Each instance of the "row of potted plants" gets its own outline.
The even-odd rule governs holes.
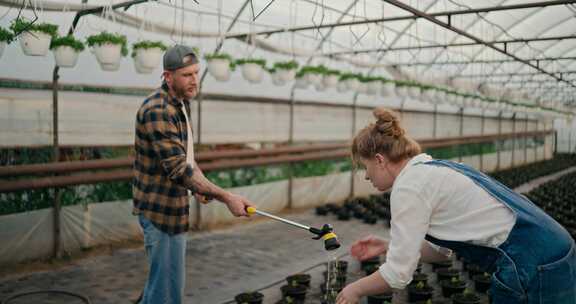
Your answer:
[[[296,61],[277,62],[270,69],[266,65],[266,60],[259,58],[246,58],[235,60],[229,54],[221,53],[205,54],[209,73],[218,81],[228,81],[236,66],[241,66],[242,76],[250,83],[262,83],[264,73],[269,72],[273,85],[282,86],[294,80],[297,89],[306,89],[313,86],[318,92],[333,88],[342,93],[351,91],[359,94],[374,95],[385,97],[395,95],[402,98],[410,98],[437,104],[448,104],[460,107],[474,107],[488,109],[534,113],[553,110],[552,109],[521,103],[464,92],[458,91],[452,88],[429,85],[413,81],[394,80],[378,76],[367,76],[360,73],[350,73],[328,68],[322,65],[316,66],[305,66],[299,69]]]
[[[16,18],[10,25],[10,31],[0,28],[0,57],[5,48],[17,36],[24,54],[30,56],[45,56],[49,50],[53,51],[56,64],[60,67],[70,68],[76,65],[79,54],[84,50],[86,45],[91,48],[102,69],[106,71],[117,71],[120,65],[121,57],[128,55],[127,41],[125,35],[104,32],[94,35],[88,36],[85,43],[71,35],[58,36],[58,26],[46,23],[37,23],[21,18]],[[145,40],[132,44],[132,51],[135,68],[138,73],[151,73],[159,64],[164,50],[166,50],[166,46],[161,41],[153,41]]]

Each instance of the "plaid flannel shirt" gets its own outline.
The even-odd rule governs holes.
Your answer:
[[[141,214],[147,218],[159,229],[171,235],[187,232],[189,228],[189,202],[188,189],[192,189],[191,179],[193,170],[186,160],[188,134],[185,116],[183,112],[190,106],[188,101],[180,101],[169,94],[167,86],[164,84],[144,101],[137,113],[135,129],[135,157],[133,169],[134,174],[133,185],[133,215]]]

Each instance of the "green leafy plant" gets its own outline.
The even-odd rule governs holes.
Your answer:
[[[259,65],[264,68],[266,67],[266,60],[262,59],[252,58],[242,58],[244,59],[239,59],[235,61],[236,65],[241,65],[248,64],[250,63]]]
[[[109,33],[105,31],[96,35],[92,35],[87,37],[87,44],[91,47],[98,46],[109,43],[112,44],[121,45],[121,50],[122,56],[126,56],[128,53],[126,36],[119,34]]]
[[[279,62],[274,63],[273,68],[273,69],[278,70],[293,70],[298,68],[299,64],[295,61],[291,60],[293,61]]]
[[[361,74],[351,73],[341,73],[340,76],[339,80],[342,81],[348,80],[351,79],[358,79],[362,78],[362,76]]]
[[[136,57],[136,50],[141,49],[147,49],[158,48],[164,51],[167,49],[167,46],[163,43],[160,41],[156,41],[144,40],[133,44],[132,47],[132,57]],[[196,51],[195,49],[195,53],[197,53]]]
[[[1,27],[0,28],[0,42],[5,42],[8,44],[9,44],[13,41],[14,35],[9,31]]]
[[[75,39],[72,35],[68,35],[66,36],[53,38],[51,42],[50,49],[54,49],[61,46],[68,46],[79,52],[83,51],[85,47],[83,43],[79,40]]]
[[[232,62],[234,61],[230,55],[225,53],[208,53],[210,54],[205,54],[204,57],[207,61],[209,61],[213,59],[224,59],[230,61],[228,62]]]
[[[420,290],[425,288],[426,286],[427,285],[423,282],[421,281],[417,283],[415,287],[417,288],[415,289],[420,289]]]
[[[12,21],[10,28],[14,33],[15,35],[19,35],[23,32],[29,32],[33,31],[42,32],[47,34],[55,38],[57,35],[58,26],[53,24],[47,23],[39,23],[33,22],[24,18],[17,18]]]

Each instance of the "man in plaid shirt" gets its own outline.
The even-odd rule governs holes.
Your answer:
[[[140,304],[159,304],[164,303],[177,304],[182,303],[185,281],[186,234],[189,228],[189,201],[188,190],[193,193],[197,200],[207,202],[206,197],[214,198],[226,204],[232,214],[236,216],[246,216],[245,207],[253,205],[247,199],[222,189],[206,179],[194,160],[192,131],[188,115],[190,107],[189,100],[196,96],[198,89],[198,80],[199,66],[197,56],[190,47],[177,45],[168,49],[164,55],[163,61],[164,69],[162,86],[145,100],[138,111],[136,119],[135,149],[136,153],[134,164],[133,199],[134,204],[133,213],[139,217],[139,222],[143,230],[145,247],[149,266],[149,274]]]

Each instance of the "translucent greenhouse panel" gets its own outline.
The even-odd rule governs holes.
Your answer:
[[[351,173],[349,172],[331,174],[324,176],[318,176],[294,179],[293,184],[293,202],[292,207],[297,208],[303,208],[315,206],[327,203],[341,203],[349,196],[350,192]]]
[[[52,142],[50,135],[51,131],[51,104],[45,101],[52,95],[49,91],[40,91],[28,92],[27,97],[17,93],[16,90],[4,89],[0,89],[0,107],[3,109],[0,112],[0,146],[9,146],[46,145]]]
[[[289,137],[289,107],[285,104],[275,104],[253,103],[229,101],[208,100],[202,103],[202,143],[228,143],[232,142],[236,143],[251,142],[270,142],[287,141]],[[196,124],[197,118],[194,113],[192,119]],[[298,119],[296,124],[299,124]]]
[[[545,147],[543,146],[538,146],[536,150],[536,158],[539,162],[540,161],[545,159]]]
[[[491,153],[487,154],[484,154],[483,157],[483,164],[482,162],[484,172],[492,172],[496,171],[497,167],[497,162],[498,158],[497,153]]]
[[[498,134],[498,128],[499,120],[496,118],[485,118],[484,127],[484,133],[485,135]]]
[[[434,118],[433,113],[404,112],[402,116],[402,125],[406,130],[408,135],[414,139],[426,139],[433,138]]]
[[[69,206],[62,208],[61,217],[61,232],[62,250],[69,252],[73,252],[85,248],[127,240],[141,239],[141,230],[136,216],[132,215],[132,211],[133,205],[131,200]]]
[[[456,137],[460,136],[460,118],[458,115],[442,114],[437,114],[437,133],[436,137],[440,138],[449,137]]]
[[[463,136],[472,136],[481,135],[482,133],[482,117],[472,116],[466,117],[465,115],[464,119],[463,128]]]
[[[351,135],[351,109],[345,108],[321,107],[317,106],[301,105],[296,108],[294,114],[295,123],[294,128],[294,137],[295,141],[335,141],[349,140]]]
[[[50,207],[49,209],[36,210],[23,213],[19,213],[0,216],[0,239],[2,239],[2,246],[0,246],[0,265],[21,262],[27,260],[39,259],[47,257],[51,255],[53,248],[53,212]]]
[[[234,193],[241,195],[254,202],[257,208],[267,212],[275,213],[280,211],[287,207],[288,203],[288,183],[287,179],[282,181],[272,182],[263,184],[241,187],[229,188],[228,190]],[[201,206],[201,226],[206,227],[217,224],[237,221],[238,219],[231,214],[226,205],[216,201]]]
[[[501,151],[500,154],[500,164],[499,169],[505,169],[513,167],[512,158],[512,154],[513,154],[511,150],[506,150],[508,151]]]
[[[504,133],[510,133],[514,132],[513,126],[514,124],[512,120],[508,119],[503,119],[501,123],[501,132]]]
[[[515,149],[513,152],[513,165],[514,167],[522,165],[525,163],[525,151],[522,147],[521,149]]]

